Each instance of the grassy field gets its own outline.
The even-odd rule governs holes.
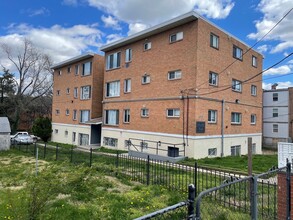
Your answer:
[[[125,177],[121,176],[114,177],[94,168],[90,168],[84,165],[74,165],[66,161],[47,161],[39,160],[38,173],[36,176],[35,159],[26,155],[16,150],[5,151],[0,152],[0,219],[107,219],[132,219],[187,199],[187,194],[174,192],[158,186],[147,186],[131,181]]]
[[[248,159],[246,155],[235,157],[230,156],[221,158],[222,157],[212,158],[205,158],[197,160],[191,159],[185,159],[187,160],[180,162],[187,165],[191,165],[193,166],[196,161],[197,161],[199,165],[214,168],[221,169],[229,171],[236,171],[241,172],[247,174],[248,170]],[[253,167],[253,173],[256,174],[267,172],[268,170],[274,166],[277,166],[278,162],[278,159],[276,154],[272,155],[253,155],[253,159],[252,163]]]

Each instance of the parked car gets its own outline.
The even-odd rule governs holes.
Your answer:
[[[11,143],[14,144],[33,144],[34,142],[33,138],[30,135],[26,134],[19,134],[17,135],[13,138],[11,138]]]
[[[10,134],[11,142],[12,143],[13,143],[15,138],[16,138],[20,135],[26,135],[30,136],[33,140],[35,142],[42,139],[40,139],[40,138],[34,135],[29,135],[28,132],[24,131],[20,131],[20,132],[15,133],[17,134],[11,135]]]

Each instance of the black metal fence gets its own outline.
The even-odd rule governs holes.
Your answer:
[[[227,172],[196,165],[192,166],[160,161],[149,158],[145,159],[129,156],[126,154],[119,154],[103,153],[93,149],[87,150],[83,150],[70,147],[56,147],[45,145],[40,145],[36,144],[30,145],[13,145],[10,147],[35,155],[37,150],[40,158],[50,160],[67,161],[75,164],[82,163],[104,172],[108,174],[124,176],[133,181],[140,182],[147,185],[160,185],[172,190],[176,190],[187,193],[187,189],[190,184],[195,184],[195,195],[200,197],[200,193],[214,187],[225,186],[209,193],[202,201],[207,204],[200,207],[218,206],[226,210],[226,214],[232,211],[241,213],[240,218],[250,216],[251,208],[251,197],[250,182],[247,177],[239,173]],[[277,188],[276,173],[278,169],[254,177],[257,182],[257,212],[261,219],[276,219],[277,213]],[[217,210],[207,209],[202,211],[202,213],[208,212],[221,213]],[[183,206],[177,207],[184,210]]]

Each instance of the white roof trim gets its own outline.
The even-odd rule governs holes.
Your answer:
[[[86,59],[92,57],[94,57],[95,54],[93,53],[85,53],[87,54],[83,54],[69,59],[56,64],[51,66],[50,68],[52,69],[56,69],[72,63],[77,62],[81,60]]]

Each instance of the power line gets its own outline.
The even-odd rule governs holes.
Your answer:
[[[293,9],[293,8],[291,8],[275,25],[262,37],[252,46],[249,48],[242,54],[242,59],[245,54],[246,54],[260,42],[270,33],[282,22]],[[240,60],[236,59],[233,62],[228,65],[228,66],[218,73],[219,76],[221,74],[226,70],[236,62]],[[204,82],[198,86],[197,87],[198,91],[199,90],[201,86],[205,84],[207,82]]]

